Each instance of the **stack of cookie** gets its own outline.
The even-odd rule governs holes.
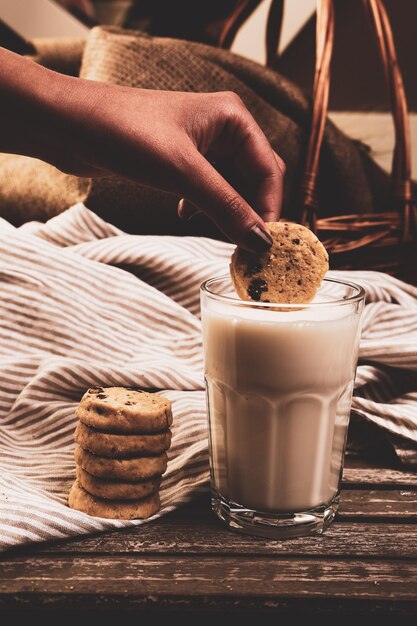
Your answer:
[[[167,452],[171,441],[171,432],[169,427],[172,423],[171,402],[162,396],[129,388],[114,387],[110,388],[94,387],[88,390],[81,400],[77,412],[79,420],[75,434],[76,446],[75,450],[76,472],[77,479],[70,490],[68,506],[94,516],[122,519],[146,518],[156,513],[160,509],[159,490],[161,478],[167,466]]]

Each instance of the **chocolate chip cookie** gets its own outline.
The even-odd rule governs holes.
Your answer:
[[[95,454],[106,457],[115,458],[128,458],[139,454],[148,455],[157,455],[169,449],[171,441],[171,431],[167,429],[159,433],[137,435],[133,434],[121,435],[103,432],[88,426],[79,420],[75,433],[75,441],[83,448]]]
[[[88,426],[110,433],[119,434],[127,433],[140,434],[156,433],[168,428],[172,423],[172,415],[171,404],[169,400],[160,395],[124,387],[112,387],[108,388],[94,387],[88,390],[82,398],[76,413],[79,420]]]
[[[70,491],[68,502],[70,507],[93,516],[112,519],[134,519],[138,518],[143,519],[150,517],[159,511],[160,507],[160,500],[157,492],[138,500],[132,500],[112,501],[96,497],[85,491],[78,481],[75,481]]]
[[[274,243],[268,252],[258,255],[249,252],[237,247],[231,258],[230,270],[232,279],[237,295],[242,299],[261,302],[284,303],[308,303],[313,299],[329,267],[329,259],[327,251],[315,235],[307,228],[299,224],[288,222],[271,222],[265,224],[272,237]]]
[[[94,476],[133,482],[154,477],[165,472],[167,465],[167,456],[165,452],[160,455],[154,456],[143,456],[126,459],[118,459],[99,456],[83,449],[78,444],[75,448],[75,463]]]

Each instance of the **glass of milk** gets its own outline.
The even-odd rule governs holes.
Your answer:
[[[214,512],[233,529],[273,538],[280,538],[322,533],[332,520],[338,508],[344,454],[360,334],[360,319],[364,303],[364,291],[359,285],[340,280],[325,279],[314,300],[308,304],[280,304],[246,301],[237,299],[229,275],[208,280],[201,287],[203,335],[209,428],[212,504]]]

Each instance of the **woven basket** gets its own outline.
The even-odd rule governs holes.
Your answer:
[[[329,251],[332,268],[379,270],[396,275],[411,282],[417,282],[417,209],[411,179],[411,145],[407,103],[401,74],[398,65],[393,37],[388,17],[381,0],[361,0],[373,24],[390,99],[395,131],[395,144],[392,169],[393,203],[391,212],[320,218],[320,210],[317,199],[317,184],[320,152],[326,120],[328,106],[331,62],[334,37],[334,0],[318,0],[316,39],[316,55],[311,128],[301,189],[302,222],[317,233]],[[266,36],[267,65],[272,67],[277,53],[283,15],[284,0],[272,0],[267,23]],[[225,24],[218,44],[224,47],[230,47],[240,27],[259,3],[255,0],[239,0],[233,14]]]

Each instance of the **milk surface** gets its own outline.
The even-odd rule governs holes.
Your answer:
[[[356,363],[359,338],[359,316],[345,313],[344,307],[284,312],[247,308],[235,311],[230,307],[217,305],[204,310],[205,367],[209,409],[212,476],[215,488],[225,499],[257,511],[274,512],[301,512],[329,503],[338,492]]]

